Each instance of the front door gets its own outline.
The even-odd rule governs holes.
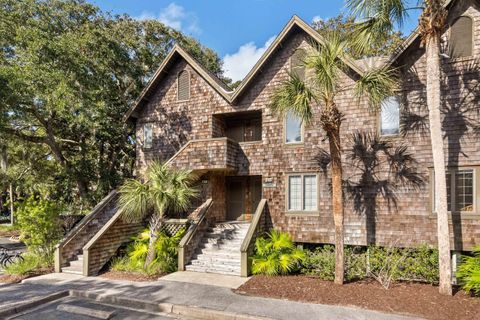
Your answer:
[[[227,179],[227,220],[230,221],[243,220],[245,211],[245,198],[246,180],[243,178],[239,178],[231,177]]]

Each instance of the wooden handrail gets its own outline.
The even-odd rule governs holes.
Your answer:
[[[192,239],[197,232],[199,227],[203,224],[206,218],[206,215],[213,202],[211,198],[207,200],[202,205],[199,213],[199,217],[197,221],[192,223],[189,227],[186,233],[181,240],[178,247],[178,271],[184,271],[185,266],[186,262],[186,256],[185,249],[190,243]]]
[[[240,249],[241,257],[241,276],[246,278],[249,274],[249,264],[248,260],[249,250],[251,246],[254,242],[258,233],[259,224],[263,215],[265,211],[265,207],[267,203],[266,199],[261,199],[257,207],[250,225],[246,235],[243,241]]]
[[[113,190],[104,198],[93,208],[91,213],[87,215],[71,230],[68,233],[56,246],[56,248],[60,248],[64,246],[70,242],[74,237],[76,235],[92,220],[100,213],[102,212],[105,207],[117,194],[117,190]]]

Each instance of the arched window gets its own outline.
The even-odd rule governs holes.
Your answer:
[[[473,28],[472,18],[465,16],[461,16],[455,21],[451,27],[450,34],[449,53],[451,57],[455,58],[473,56]]]
[[[291,69],[291,73],[297,75],[303,82],[305,79],[305,71],[304,60],[306,56],[306,53],[304,49],[297,49],[293,54],[291,57],[290,65]]]
[[[184,71],[179,72],[177,82],[178,80],[177,87],[177,99],[178,101],[189,100],[190,98],[190,75],[188,71],[184,70]]]

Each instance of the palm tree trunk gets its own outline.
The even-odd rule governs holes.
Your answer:
[[[10,206],[10,216],[11,224],[14,225],[14,202],[13,189],[13,185],[11,182],[9,185],[9,194],[10,200],[9,198]]]
[[[144,267],[146,271],[147,269],[155,259],[155,243],[158,238],[158,230],[160,230],[163,220],[163,215],[159,214],[153,214],[150,221],[149,226],[149,230],[150,236],[147,255]]]
[[[437,232],[439,255],[439,273],[440,277],[439,288],[440,293],[450,295],[452,294],[451,275],[450,239],[448,215],[447,202],[446,170],[445,165],[445,154],[443,144],[442,126],[440,109],[441,105],[440,72],[440,37],[435,35],[428,38],[426,45],[427,75],[427,104],[429,112],[429,118],[431,142],[434,168],[435,190],[434,194],[435,200],[435,209],[437,217]]]
[[[342,168],[341,154],[340,129],[342,115],[333,103],[331,105],[326,107],[321,116],[321,121],[329,139],[330,154],[331,158],[332,180],[332,205],[335,229],[335,278],[334,282],[337,284],[344,284],[344,209],[343,205]]]

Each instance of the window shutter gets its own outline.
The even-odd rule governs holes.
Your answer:
[[[190,77],[189,72],[184,70],[179,73],[178,78],[178,86],[177,91],[178,89],[177,100],[180,101],[185,100],[189,100],[190,96]]]
[[[291,73],[296,74],[303,82],[305,79],[305,68],[303,64],[306,56],[306,54],[305,50],[301,49],[297,49],[293,54],[291,57]]]
[[[473,44],[472,25],[472,20],[470,17],[462,16],[456,20],[454,24],[451,26],[449,50],[450,52],[450,56],[454,58],[463,57],[467,57],[472,55]]]

